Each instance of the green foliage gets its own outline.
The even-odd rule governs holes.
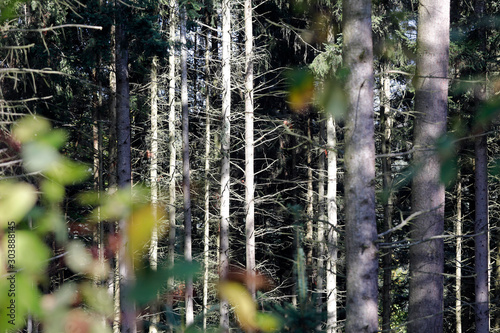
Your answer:
[[[20,4],[27,2],[27,0],[0,0],[0,24],[2,24],[6,21],[14,18],[17,17],[17,9]]]

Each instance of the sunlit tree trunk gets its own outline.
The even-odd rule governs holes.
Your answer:
[[[210,222],[210,181],[209,177],[210,171],[211,127],[210,106],[211,106],[210,93],[210,88],[208,82],[210,78],[211,36],[211,32],[207,31],[205,50],[205,83],[206,87],[205,106],[206,119],[205,130],[205,167],[204,171],[205,177],[204,211],[204,266],[203,289],[203,330],[206,330],[207,326],[208,302],[208,291],[209,269]]]
[[[184,259],[187,263],[192,261],[192,246],[191,231],[192,227],[191,214],[190,179],[189,141],[189,114],[187,78],[187,56],[186,33],[186,9],[184,5],[181,10],[180,39],[181,37],[181,95],[182,117],[182,139],[183,183],[184,219],[184,229],[185,234],[184,245]],[[194,319],[193,298],[193,280],[191,275],[186,278],[185,291],[185,304],[186,326],[192,324]]]
[[[125,8],[123,4],[117,3],[116,6],[118,13],[116,28],[116,85],[117,89],[116,102],[117,126],[117,171],[118,187],[124,190],[131,191],[131,128],[130,117],[129,94],[128,55],[128,46],[126,33]],[[126,220],[121,220],[119,224],[121,240],[119,255],[120,291],[121,325],[121,332],[126,333],[137,332],[136,323],[135,303],[129,298],[129,291],[134,279],[132,259],[129,255],[129,245],[127,237],[127,230],[128,226]]]
[[[229,228],[230,206],[230,126],[231,100],[231,37],[230,33],[231,25],[231,0],[223,0],[222,3],[222,119],[221,142],[222,155],[221,176],[221,204],[220,213],[221,217],[220,226],[220,279],[224,281],[227,277],[229,266]],[[220,324],[221,328],[225,333],[229,328],[229,306],[227,300],[221,300],[220,311]]]
[[[414,151],[413,162],[417,169],[412,186],[412,212],[424,212],[412,221],[410,234],[413,244],[410,248],[410,287],[408,329],[408,333],[425,332],[443,332],[443,287],[444,247],[442,238],[430,239],[436,236],[442,235],[444,230],[444,211],[445,189],[440,179],[440,159],[434,148],[437,139],[446,133],[448,78],[449,26],[450,5],[449,0],[438,1],[420,0],[418,12],[418,25],[416,75],[414,82],[416,90],[415,99]]]
[[[313,177],[312,150],[312,146],[311,144],[312,140],[311,115],[307,115],[307,136],[309,140],[307,147],[306,157],[307,159],[307,181],[306,204],[306,214],[307,218],[306,223],[305,238],[306,260],[307,281],[306,284],[311,292],[315,272],[313,268],[313,229],[314,207]],[[311,299],[312,293],[308,292],[309,299]]]
[[[253,277],[255,274],[255,232],[254,203],[254,114],[253,83],[253,37],[252,0],[245,0],[244,6],[245,32],[245,67],[246,71],[245,76],[245,209],[246,215],[245,219],[246,223],[246,267],[250,278],[249,288],[251,293],[255,298],[255,285]]]
[[[371,13],[371,0],[344,0],[343,5],[343,64],[350,70],[345,86],[348,99],[348,106],[346,118],[345,161],[346,178],[345,183],[346,223],[346,260],[347,272],[346,333],[376,332],[378,327],[378,262],[376,241],[377,235],[375,208],[375,157],[373,95],[373,63]]]
[[[321,313],[323,309],[324,286],[325,272],[324,266],[325,262],[325,223],[327,220],[325,212],[326,212],[325,208],[325,154],[327,154],[327,150],[325,150],[320,152],[318,160],[318,224],[316,241],[317,239],[317,274],[316,278],[317,300],[317,311]],[[326,142],[325,129],[325,119],[323,118],[319,123],[320,130],[319,131],[319,142],[321,146],[325,146]],[[321,324],[317,327],[321,330]]]
[[[392,128],[393,118],[391,113],[390,104],[390,79],[389,74],[383,74],[382,78],[381,97],[381,122],[383,130],[383,135],[381,147],[382,152],[385,156],[382,158],[383,190],[385,194],[383,199],[384,223],[384,230],[392,229],[393,198],[391,186],[392,182],[391,165],[391,157],[386,155],[391,154]],[[391,325],[391,307],[392,251],[391,247],[384,250],[382,259],[383,271],[382,302],[382,329],[390,329]],[[391,243],[391,234],[387,234],[384,239],[384,243]],[[385,73],[389,68],[385,62],[381,69]]]
[[[159,59],[155,56],[152,60],[151,65],[151,81],[150,94],[151,112],[150,116],[151,124],[151,139],[150,162],[150,169],[151,207],[152,205],[154,219],[157,220],[158,192],[158,184],[157,180],[158,176],[158,96],[158,79],[157,72]],[[158,266],[158,229],[156,224],[152,231],[149,256],[150,266],[153,271],[156,271]],[[158,330],[157,325],[159,322],[159,317],[156,313],[158,308],[153,304],[151,307],[151,323],[149,329],[149,333],[156,333]]]
[[[169,192],[168,209],[169,231],[168,262],[170,266],[174,266],[175,252],[176,224],[176,211],[175,207],[176,193],[176,148],[175,144],[176,136],[176,121],[175,94],[176,78],[175,49],[174,44],[176,40],[177,10],[177,2],[174,0],[170,0],[169,5],[169,38],[171,43],[168,61],[169,70],[168,77],[169,84],[168,91],[168,104],[169,108],[168,125],[169,170]],[[173,311],[173,301],[172,292],[167,295],[167,311]],[[174,281],[172,277],[167,281],[169,289],[173,289]]]
[[[338,240],[337,225],[337,203],[336,199],[337,187],[337,153],[335,121],[332,115],[328,113],[327,118],[327,145],[328,149],[327,154],[327,219],[328,223],[327,230],[327,250],[326,275],[326,292],[327,314],[327,333],[335,333],[337,324],[337,267],[338,249],[337,244]]]

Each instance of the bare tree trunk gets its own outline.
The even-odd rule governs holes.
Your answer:
[[[430,211],[416,217],[411,226],[411,240],[417,243],[410,247],[410,287],[408,332],[443,332],[443,287],[444,247],[442,239],[430,239],[436,236],[442,235],[444,230],[444,212],[445,190],[440,178],[440,162],[439,157],[433,148],[438,138],[446,133],[447,112],[449,29],[449,19],[450,5],[449,0],[438,1],[420,0],[419,5],[417,48],[417,63],[415,83],[416,90],[415,101],[416,117],[414,127],[414,164],[418,169],[413,180],[412,189],[412,212]]]
[[[255,276],[255,242],[254,193],[255,186],[254,183],[254,111],[253,86],[253,31],[252,0],[245,0],[244,6],[245,24],[245,61],[246,65],[245,82],[245,209],[246,215],[245,219],[246,223],[246,267],[250,278],[249,288],[252,295],[255,299],[255,281],[253,277]]]
[[[205,105],[206,120],[205,137],[205,168],[204,172],[205,176],[204,217],[204,266],[203,289],[203,330],[207,330],[208,298],[209,261],[210,228],[210,182],[209,178],[210,170],[211,117],[210,116],[210,88],[208,82],[210,78],[211,32],[207,29],[205,56],[205,84],[206,88]]]
[[[313,265],[313,229],[314,207],[313,177],[312,160],[312,146],[310,142],[312,142],[311,115],[308,115],[307,124],[307,136],[309,140],[307,147],[307,174],[306,211],[307,220],[306,221],[305,242],[306,256],[306,277],[308,280],[306,284],[309,290],[308,295],[309,300],[311,300],[312,283],[315,279]]]
[[[176,40],[177,10],[177,2],[174,0],[170,0],[169,5],[169,36],[171,44],[168,60],[169,68],[168,80],[169,80],[168,98],[169,112],[169,123],[168,127],[169,133],[168,141],[169,151],[169,203],[168,207],[169,231],[168,260],[170,266],[174,266],[175,254],[176,222],[176,211],[175,207],[176,193],[176,149],[175,145],[176,135],[176,124],[175,93],[176,80],[175,49],[173,45]],[[171,292],[167,297],[167,311],[173,311],[173,297]],[[174,282],[173,278],[169,278],[167,283],[170,290],[173,288]]]
[[[338,251],[337,242],[338,238],[337,229],[337,203],[336,199],[337,185],[337,155],[335,122],[332,115],[328,113],[327,120],[327,145],[329,150],[327,152],[328,163],[327,170],[328,179],[327,188],[327,216],[328,220],[327,237],[327,243],[328,257],[326,265],[326,291],[327,313],[327,333],[335,333],[337,324],[337,265]]]
[[[474,139],[475,165],[475,220],[474,229],[476,236],[474,237],[475,243],[475,320],[477,333],[485,333],[490,331],[489,292],[489,236],[488,185],[488,158],[487,135],[486,125],[478,125],[475,132],[478,134]],[[486,32],[484,26],[485,0],[476,0],[474,8],[478,25],[478,38],[480,42],[479,51],[486,57]],[[478,83],[474,90],[474,95],[476,102],[477,109],[487,99],[486,87],[486,83]],[[479,75],[484,82],[486,81],[486,66],[483,61],[479,66]]]
[[[116,102],[117,118],[117,155],[118,187],[130,191],[131,189],[131,127],[130,118],[129,95],[128,54],[127,38],[125,28],[125,6],[121,4],[117,3],[118,17],[116,27],[116,60],[117,98]],[[128,255],[130,252],[128,247],[127,230],[128,226],[126,220],[121,220],[119,224],[121,239],[119,254],[120,292],[121,324],[121,332],[128,333],[133,333],[137,332],[136,321],[135,304],[129,297],[128,293],[134,278],[132,259]]]
[[[348,105],[346,121],[346,136],[345,159],[346,176],[345,187],[346,217],[346,259],[347,273],[346,332],[376,332],[378,327],[378,283],[377,231],[375,211],[375,157],[373,103],[373,62],[371,16],[371,0],[345,0],[343,4],[343,34],[344,38],[343,53],[344,66],[350,69],[346,84],[346,91],[348,98]]]
[[[461,294],[462,290],[461,280],[462,276],[462,220],[462,182],[460,170],[457,176],[458,180],[456,194],[457,192],[457,211],[455,227],[456,245],[456,255],[455,259],[456,263],[456,275],[455,279],[456,283],[455,289],[456,301],[455,300],[456,333],[462,333],[462,298]]]
[[[158,192],[158,184],[157,180],[158,176],[158,96],[158,79],[157,74],[158,62],[159,60],[157,56],[154,56],[151,63],[151,85],[150,92],[151,114],[151,140],[150,163],[150,175],[151,197],[151,204],[152,206],[154,219],[157,220]],[[158,266],[158,229],[156,224],[155,224],[152,231],[149,253],[150,266],[153,271],[156,271]],[[151,323],[149,327],[149,332],[154,333],[158,332],[159,315],[157,313],[157,308],[154,303],[151,307]]]
[[[230,126],[231,100],[231,36],[230,32],[231,26],[231,1],[227,0],[223,0],[222,3],[222,96],[222,119],[221,142],[222,155],[221,176],[221,205],[220,212],[221,216],[220,233],[220,279],[224,281],[227,277],[229,266],[229,229],[230,207]],[[227,300],[221,300],[220,313],[220,325],[223,332],[227,332],[229,328],[229,306]]]
[[[325,211],[325,155],[327,154],[327,150],[320,152],[318,163],[318,212],[317,243],[317,273],[316,278],[317,300],[317,310],[320,314],[323,310],[324,283],[325,273],[324,265],[325,261],[325,222],[327,221]],[[319,131],[319,142],[321,146],[325,146],[325,124],[326,122],[324,118],[319,123],[320,130]],[[318,325],[318,330],[322,329],[321,325]]]
[[[192,227],[191,212],[190,181],[189,139],[189,115],[187,77],[187,56],[186,33],[186,9],[184,5],[181,9],[181,23],[180,27],[181,49],[181,95],[182,117],[182,137],[183,183],[184,217],[184,227],[185,231],[184,248],[184,260],[187,262],[192,262],[192,238],[191,231]],[[192,324],[194,320],[193,297],[193,279],[191,275],[186,278],[185,291],[185,304],[186,326]]]
[[[381,123],[383,124],[384,134],[382,141],[382,154],[386,155],[391,153],[392,129],[393,118],[391,114],[390,103],[390,79],[389,74],[384,74],[382,78],[381,101]],[[383,310],[382,317],[382,329],[391,329],[391,288],[392,272],[391,268],[392,264],[392,248],[384,249],[382,264],[383,268],[382,306]],[[384,216],[384,229],[389,231],[392,227],[393,199],[391,186],[392,182],[391,165],[391,160],[390,156],[386,156],[382,160],[383,186],[383,190],[386,194],[383,204]],[[386,243],[391,243],[391,234],[386,234],[384,241]],[[382,67],[382,72],[386,72],[389,68],[385,63]]]

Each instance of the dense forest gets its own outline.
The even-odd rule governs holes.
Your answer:
[[[500,36],[500,2],[480,0],[239,0],[7,0],[0,3],[0,332],[329,332],[481,332],[500,332]]]

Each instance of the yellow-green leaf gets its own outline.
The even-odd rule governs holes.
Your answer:
[[[245,286],[236,282],[228,281],[220,283],[219,288],[219,293],[222,298],[227,300],[233,307],[242,328],[246,330],[257,328],[257,307],[255,302]]]
[[[20,221],[33,207],[37,200],[36,190],[32,185],[25,183],[0,182],[0,227],[3,228],[7,227],[8,223],[12,221],[16,223]]]

